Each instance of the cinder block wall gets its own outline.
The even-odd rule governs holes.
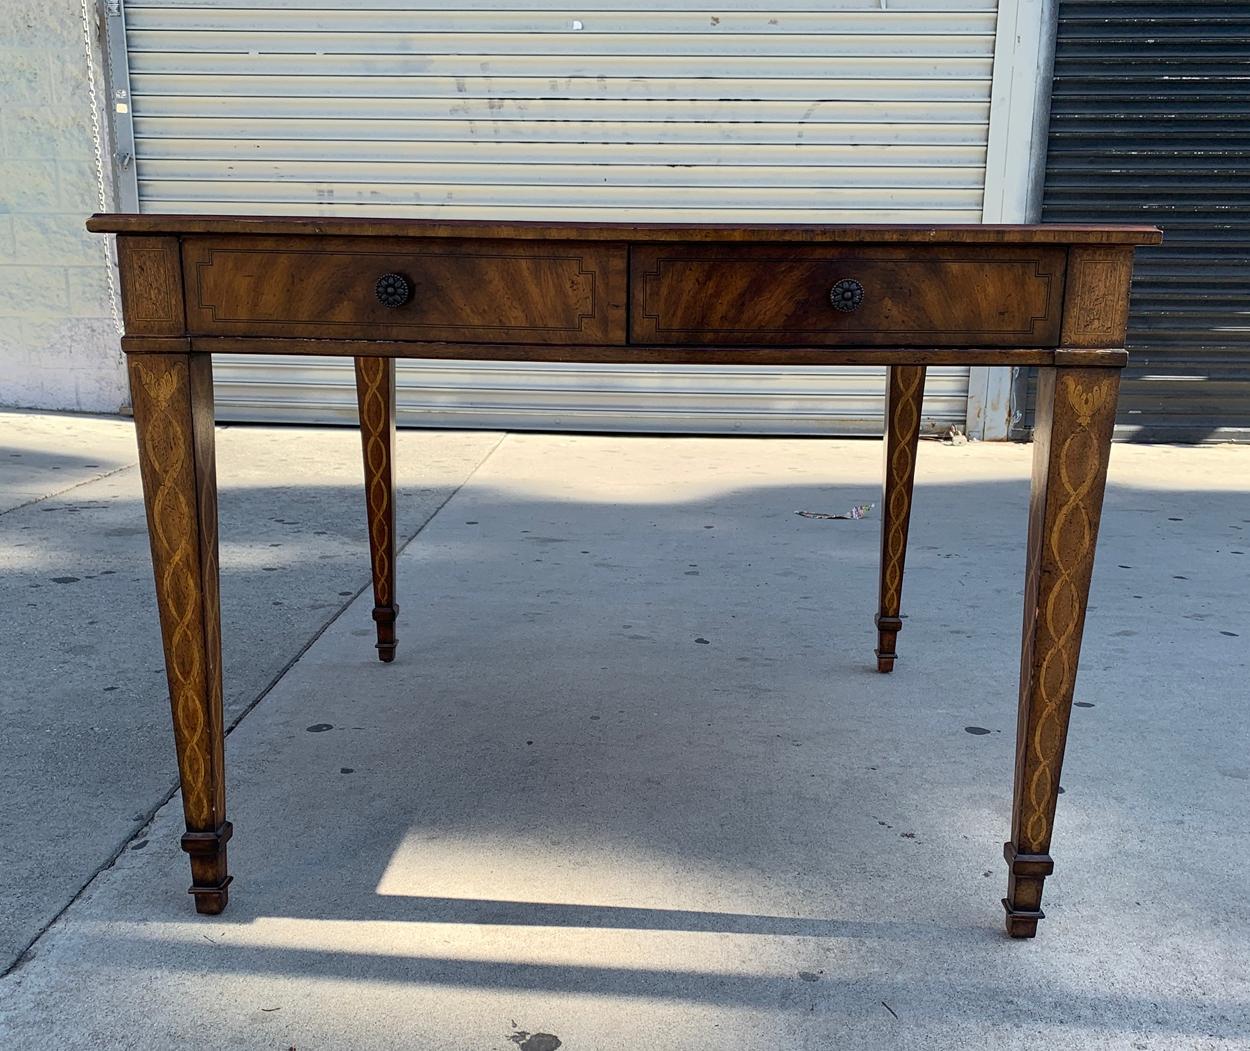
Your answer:
[[[0,0],[0,405],[116,413],[128,401],[110,287],[106,239],[83,230],[84,217],[99,209],[101,202],[90,99],[92,76],[99,96],[100,120],[107,123],[102,48],[94,0],[88,2],[94,70],[89,74],[81,0]]]

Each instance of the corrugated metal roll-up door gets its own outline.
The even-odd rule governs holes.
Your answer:
[[[992,0],[683,0],[584,0],[573,6],[530,0],[399,0],[355,6],[329,0],[129,0],[125,8],[139,202],[142,211],[375,215],[534,219],[737,221],[980,221],[997,8]],[[400,418],[403,423],[507,428],[858,433],[880,431],[883,387],[881,369],[675,368],[439,362],[400,363]],[[355,416],[351,368],[343,361],[312,359],[278,369],[271,358],[217,359],[218,407],[222,419],[349,421]],[[933,368],[925,408],[931,428],[965,420],[967,369]]]
[[[1250,3],[1060,0],[1043,216],[1046,221],[1150,221],[1164,228],[1164,245],[1137,252],[1128,342],[1132,358],[1124,377],[1117,433],[1126,438],[1157,441],[1250,440]]]

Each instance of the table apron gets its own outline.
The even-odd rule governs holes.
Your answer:
[[[597,364],[829,366],[899,365],[1125,367],[1129,354],[1121,347],[1055,349],[1035,348],[741,347],[730,348],[629,345],[605,346],[583,345],[578,346],[237,337],[168,337],[124,336],[120,342],[126,354],[204,354],[372,357],[436,360],[524,361]]]

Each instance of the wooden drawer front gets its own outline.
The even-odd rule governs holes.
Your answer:
[[[1066,250],[1061,247],[880,247],[642,245],[632,249],[631,341],[638,343],[724,345],[1054,346],[1060,330]],[[847,279],[863,286],[860,304],[851,312],[836,311],[829,297],[834,285]]]
[[[191,334],[539,344],[623,343],[625,339],[626,248],[617,245],[544,242],[338,238],[192,237],[183,246],[188,328]],[[401,274],[411,290],[411,298],[401,307],[384,306],[376,292],[377,280],[384,274]]]

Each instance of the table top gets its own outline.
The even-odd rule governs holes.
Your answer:
[[[599,223],[334,217],[249,216],[99,213],[87,220],[87,229],[93,232],[152,235],[191,234],[242,234],[364,236],[472,237],[527,240],[538,239],[650,242],[808,242],[813,243],[966,244],[1153,245],[1161,242],[1162,234],[1157,227],[1145,225],[997,224],[870,225],[802,224],[708,224],[603,222]]]

